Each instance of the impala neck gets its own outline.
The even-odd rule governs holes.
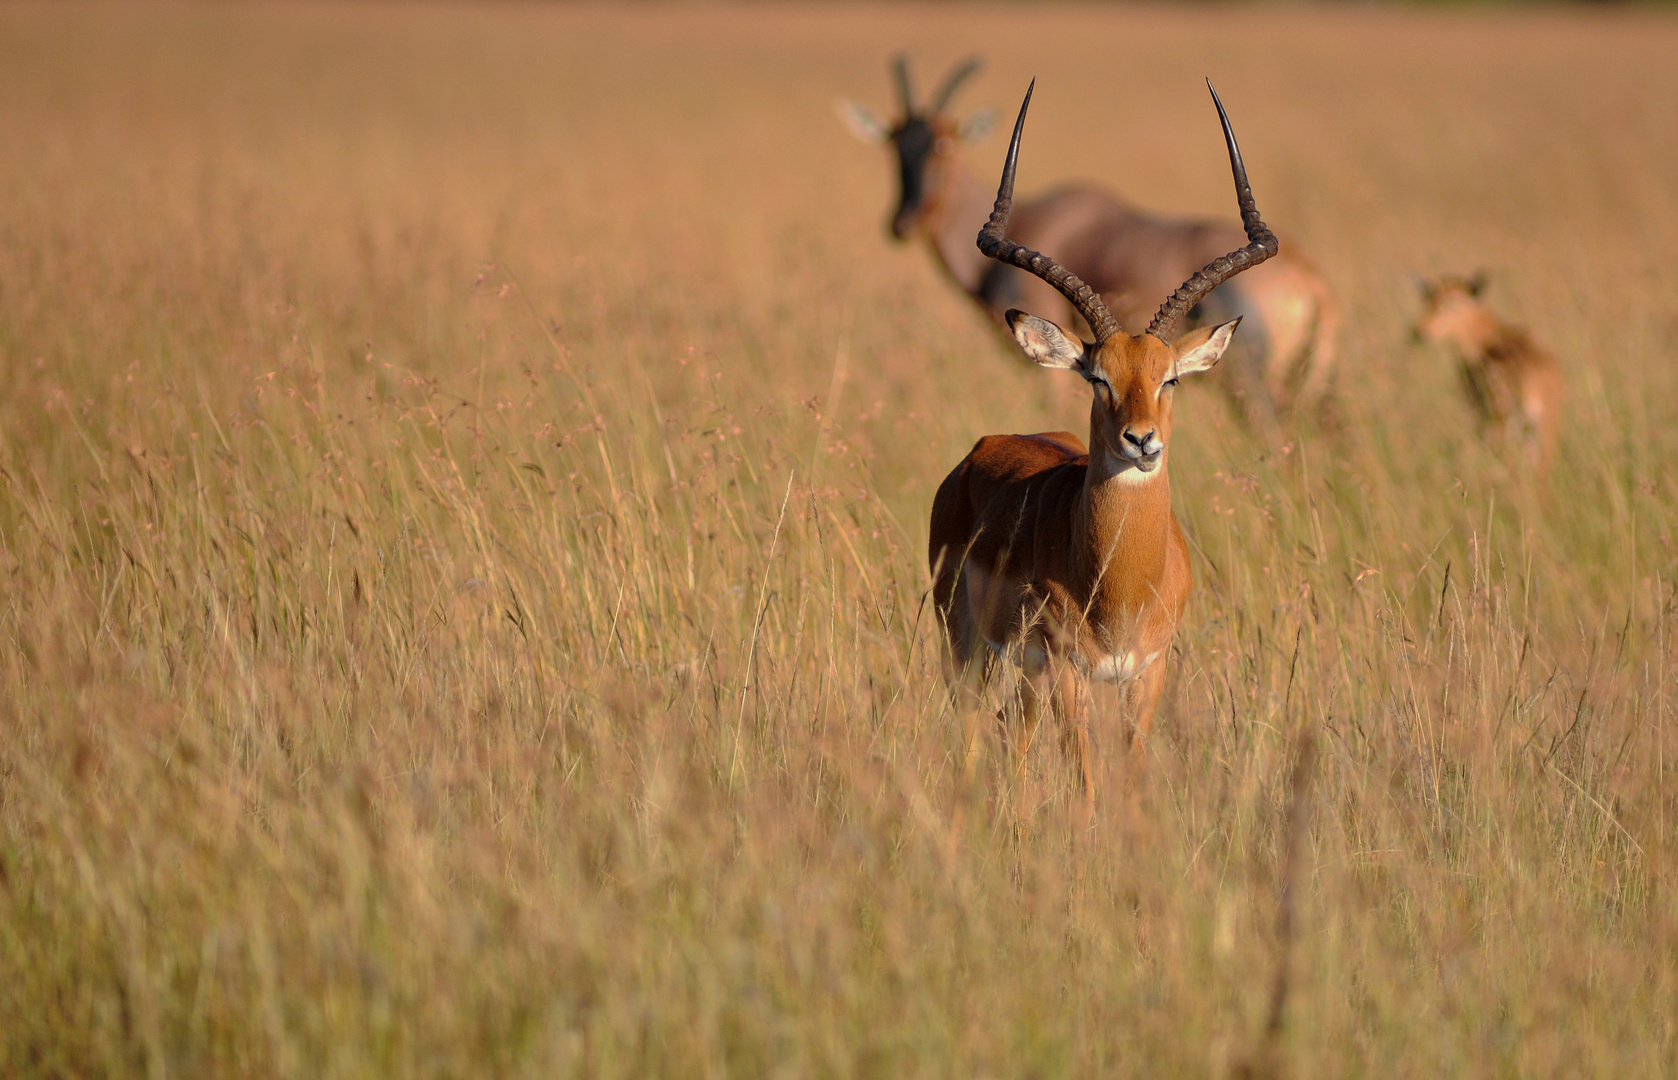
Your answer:
[[[1163,575],[1172,526],[1170,490],[1167,460],[1147,480],[1137,480],[1134,469],[1114,470],[1111,455],[1101,452],[1092,438],[1090,463],[1075,512],[1079,522],[1075,534],[1084,540],[1073,553],[1075,573],[1084,584],[1089,603],[1110,613],[1133,613],[1157,598],[1160,580]]]
[[[937,164],[943,176],[924,222],[923,231],[943,269],[970,295],[979,296],[985,278],[993,264],[977,247],[976,236],[991,212],[994,196],[974,172],[956,157],[948,157]]]

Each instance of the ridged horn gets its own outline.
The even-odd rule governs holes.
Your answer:
[[[977,245],[986,256],[1027,270],[1050,284],[1069,300],[1090,326],[1098,344],[1123,331],[1095,291],[1074,274],[1047,256],[1006,239],[1004,235],[1012,203],[1017,160],[1023,128],[1035,83],[1034,79],[1025,96],[1013,133],[992,214],[978,235]]]
[[[967,58],[956,65],[946,77],[929,103],[928,112],[936,114],[945,110],[954,94],[966,80],[981,68],[983,61],[981,57],[975,55]]]
[[[1221,283],[1277,254],[1280,243],[1261,218],[1253,196],[1233,129],[1223,105],[1208,78],[1207,84],[1216,105],[1226,140],[1243,227],[1251,243],[1211,262],[1182,284],[1162,305],[1149,325],[1147,332],[1165,341],[1171,340],[1183,315]]]

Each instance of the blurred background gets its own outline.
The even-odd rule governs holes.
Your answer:
[[[1659,1075],[1672,1069],[1678,939],[1664,747],[1670,712],[1678,340],[1678,18],[1663,6],[706,5],[17,3],[0,6],[0,970],[0,1075],[1100,1075],[1279,1068],[1298,1073]],[[981,434],[1084,427],[1082,394],[1022,361],[918,245],[889,239],[895,164],[841,127],[837,98],[894,109],[888,60],[907,50],[924,88],[965,55],[986,57],[955,111],[995,106],[1006,123],[961,156],[993,179],[1024,87],[1038,79],[1018,191],[1086,180],[1158,212],[1235,219],[1208,76],[1230,109],[1264,218],[1317,264],[1344,312],[1334,416],[1255,439],[1212,382],[1179,397],[1171,482],[1198,578],[1146,769],[1110,776],[1092,837],[1071,828],[1065,764],[1051,738],[1017,771],[987,727],[976,770],[939,682],[923,545],[935,487]],[[1491,307],[1553,347],[1572,390],[1557,469],[1542,481],[1477,427],[1449,352],[1411,343],[1416,274],[1485,270]],[[1289,767],[1302,731],[1319,733],[1297,943],[1274,930]],[[1276,971],[1295,972],[1282,1029],[1265,1026]]]

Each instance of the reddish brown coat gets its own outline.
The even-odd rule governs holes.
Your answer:
[[[1188,549],[1171,509],[1168,467],[1175,377],[1211,367],[1227,346],[1235,325],[1200,329],[1171,346],[1150,335],[1134,338],[1120,334],[1074,358],[1078,346],[1046,322],[1016,313],[1015,331],[1028,353],[1046,366],[1075,368],[1092,384],[1089,448],[1072,432],[984,436],[942,483],[933,501],[928,558],[935,577],[933,596],[945,633],[946,674],[959,685],[971,669],[988,670],[993,655],[1008,654],[1028,672],[1028,735],[1035,722],[1037,696],[1052,692],[1073,741],[1087,797],[1092,798],[1084,683],[1089,680],[1124,682],[1124,713],[1136,750],[1147,737],[1162,689],[1166,654],[1193,587]],[[1050,340],[1039,347],[1033,333]]]
[[[1007,237],[1020,144],[1033,91],[1029,88],[1020,109],[991,213],[976,240],[980,250],[999,263],[1028,270],[1065,298],[1097,336],[1091,345],[1054,323],[1017,309],[1004,317],[1024,353],[1041,366],[1076,371],[1092,390],[1088,449],[1070,432],[984,437],[938,488],[930,519],[929,556],[949,678],[971,708],[974,690],[998,655],[1025,668],[1025,739],[1028,744],[1045,693],[1062,719],[1081,778],[1086,816],[1093,812],[1094,793],[1086,694],[1091,679],[1122,683],[1135,749],[1143,745],[1163,687],[1164,659],[1193,586],[1187,548],[1172,511],[1167,460],[1174,419],[1174,389],[1180,377],[1208,370],[1226,353],[1240,318],[1175,337],[1182,316],[1220,284],[1276,255],[1279,242],[1261,219],[1229,119],[1214,90],[1247,243],[1217,256],[1171,291],[1141,336],[1128,335],[1093,288],[1055,260]]]
[[[1484,279],[1449,276],[1421,283],[1425,306],[1415,326],[1417,337],[1449,344],[1459,357],[1465,394],[1481,420],[1483,430],[1505,437],[1520,446],[1529,464],[1541,475],[1548,473],[1554,459],[1568,388],[1557,358],[1524,328],[1500,320],[1481,300]]]

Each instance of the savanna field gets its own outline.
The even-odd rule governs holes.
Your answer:
[[[373,4],[0,6],[0,1076],[554,1077],[1654,1076],[1678,1074],[1678,777],[1678,564],[1678,16],[1660,9],[941,6],[574,7]],[[1037,76],[1019,191],[1090,179],[1156,210],[1234,218],[1228,168],[1203,76],[1229,104],[1265,220],[1308,252],[1338,292],[1346,320],[1333,414],[1257,440],[1211,379],[1180,392],[1170,477],[1197,579],[1147,753],[1130,764],[1110,692],[1097,698],[1102,790],[1088,831],[1065,755],[1045,736],[1017,770],[989,721],[966,731],[941,682],[925,548],[932,492],[980,434],[1085,428],[1088,396],[1071,375],[1034,369],[938,273],[926,249],[886,237],[896,181],[884,150],[855,143],[833,116],[840,95],[890,109],[889,55],[910,48],[926,83],[970,51],[990,60],[957,105],[1012,110]],[[1410,342],[1415,273],[1484,269],[1492,306],[1554,347],[1573,391],[1556,469],[1546,481],[1478,433],[1448,353]],[[997,134],[963,154],[994,179],[1006,144]]]

